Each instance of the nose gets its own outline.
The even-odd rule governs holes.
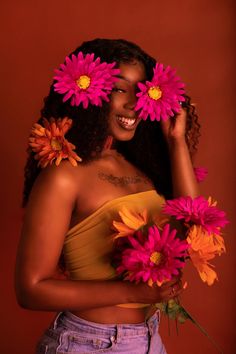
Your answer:
[[[127,95],[127,99],[124,106],[125,106],[125,108],[130,110],[134,110],[136,103],[137,99],[136,94],[135,92],[130,92],[128,96]]]

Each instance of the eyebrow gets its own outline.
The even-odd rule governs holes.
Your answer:
[[[116,75],[117,77],[126,81],[130,83],[130,80],[125,77],[121,75]],[[146,79],[139,81],[139,82],[143,83],[147,80]]]
[[[130,80],[129,80],[123,76],[121,75],[117,75],[117,77],[124,80],[128,82],[130,82]]]

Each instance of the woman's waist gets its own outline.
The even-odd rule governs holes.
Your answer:
[[[126,307],[115,306],[111,306],[96,308],[80,311],[71,311],[72,314],[81,318],[88,321],[99,323],[110,324],[115,324],[113,323],[120,324],[135,324],[143,322],[148,318],[154,314],[156,310],[152,305],[148,305],[142,306],[144,304],[126,304],[125,303]],[[133,305],[136,307],[129,307]]]
[[[46,333],[49,337],[59,340],[61,336],[61,332],[60,329],[63,329],[63,333],[65,337],[70,336],[70,340],[71,339],[77,342],[79,340],[84,342],[85,339],[89,339],[88,336],[94,341],[97,342],[97,340],[107,336],[113,341],[119,341],[122,336],[123,341],[125,337],[130,339],[133,337],[147,336],[149,331],[156,332],[156,328],[158,327],[160,319],[160,313],[158,309],[147,319],[136,323],[105,323],[101,320],[98,322],[87,320],[81,317],[79,317],[71,312],[60,312],[56,317],[49,328]]]

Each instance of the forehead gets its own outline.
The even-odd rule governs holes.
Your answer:
[[[138,61],[133,61],[129,63],[120,63],[119,67],[120,71],[120,75],[117,76],[131,83],[136,83],[140,81],[144,81],[146,77],[145,69],[144,64]]]

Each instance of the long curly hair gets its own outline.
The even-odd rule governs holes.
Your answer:
[[[56,119],[66,117],[72,118],[73,123],[72,127],[65,137],[76,146],[75,152],[82,157],[84,165],[93,159],[99,158],[99,155],[103,148],[108,135],[108,123],[107,119],[109,111],[109,103],[104,102],[102,107],[90,106],[86,109],[80,106],[71,106],[69,102],[62,102],[63,96],[54,91],[53,82],[48,95],[44,100],[44,105],[41,111],[41,117],[38,121],[39,125],[44,117],[48,119],[52,117]],[[133,140],[118,142],[116,146],[117,150],[129,161],[138,168],[151,179],[157,191],[167,198],[172,198],[172,188],[170,162],[166,143],[159,122],[153,122],[148,121],[141,121],[137,128]],[[129,63],[135,60],[143,63],[145,70],[147,80],[151,80],[153,75],[153,69],[156,63],[156,60],[143,51],[140,47],[133,43],[122,39],[115,40],[111,39],[95,39],[84,43],[68,56],[75,55],[80,51],[84,53],[94,53],[96,57],[100,57],[102,61],[109,63],[116,61],[118,65],[121,63]],[[184,104],[187,114],[186,141],[192,158],[196,151],[200,134],[200,127],[194,106],[191,104],[190,97],[186,95]],[[23,207],[27,204],[30,192],[35,181],[41,170],[34,158],[34,153],[28,148],[28,157],[25,169],[25,178],[23,196]]]

